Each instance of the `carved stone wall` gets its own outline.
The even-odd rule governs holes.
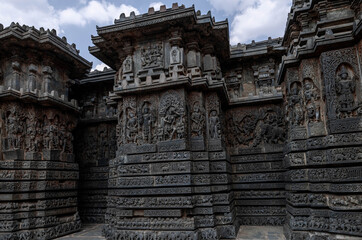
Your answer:
[[[292,15],[289,20],[290,27],[287,31],[284,39],[290,50],[281,67],[286,71],[280,76],[284,78],[288,129],[288,140],[285,150],[285,164],[288,170],[285,176],[287,196],[287,220],[285,226],[285,233],[288,239],[336,239],[340,238],[353,239],[359,239],[362,235],[361,220],[361,149],[361,121],[361,82],[360,39],[353,31],[359,31],[357,22],[348,21],[360,15],[360,3],[351,6],[348,1],[323,1],[310,5],[301,2],[293,4]],[[306,37],[306,31],[319,32],[322,26],[329,25],[319,37]],[[294,25],[299,25],[302,31],[297,34],[293,33]],[[357,41],[349,42],[350,38],[356,38]],[[297,36],[304,41],[296,40]],[[352,28],[344,28],[347,24]],[[342,19],[347,20],[342,25]],[[319,13],[313,17],[312,13]]]
[[[86,223],[104,223],[107,204],[109,167],[109,160],[115,158],[117,143],[116,131],[117,117],[117,107],[109,103],[109,93],[112,89],[113,85],[114,71],[107,69],[102,72],[95,71],[88,74],[87,78],[82,80],[77,88],[73,88],[74,93],[78,97],[80,106],[82,110],[80,116],[80,122],[75,133],[75,156],[80,168],[79,173],[80,177],[78,194],[79,196],[79,210],[81,220]]]
[[[116,124],[114,123],[101,123],[88,125],[77,128],[77,134],[76,157],[79,163],[80,167],[79,199],[80,205],[80,216],[83,222],[100,223],[104,223],[104,218],[106,210],[106,199],[108,192],[108,160],[115,158],[116,146]]]
[[[210,13],[203,15],[193,7],[187,8],[173,4],[171,10],[162,5],[159,12],[150,7],[148,13],[137,16],[132,12],[127,19],[123,13],[111,26],[97,27],[98,36],[92,36],[93,46],[89,48],[91,53],[112,68],[93,72],[84,77],[91,64],[79,56],[74,44],[68,44],[66,38],[57,38],[55,30],[47,30],[13,24],[6,28],[0,27],[0,239],[52,239],[80,229],[80,222],[105,223],[103,234],[108,239],[175,239],[184,240],[235,239],[240,225],[283,225],[287,239],[358,239],[362,237],[362,62],[362,44],[361,1],[337,0],[293,0],[284,37],[229,47],[228,21],[216,22]]]
[[[73,138],[72,131],[76,123],[76,119],[57,110],[38,107],[32,105],[12,102],[1,102],[1,122],[2,156],[0,176],[1,180],[1,198],[0,202],[1,208],[1,238],[6,239],[11,236],[21,238],[31,237],[49,239],[69,233],[80,228],[80,221],[77,210],[77,182],[79,177],[78,164],[74,162],[73,153]]]
[[[360,126],[361,118],[358,113],[360,106],[359,94],[356,94],[356,85],[360,85],[359,65],[357,58],[358,51],[355,47],[323,52],[319,59],[302,60],[300,68],[288,69],[286,77],[287,88],[290,92],[288,102],[290,108],[289,117],[289,142],[287,146],[286,164],[289,169],[286,178],[288,221],[286,227],[292,231],[291,236],[308,238],[314,235],[307,231],[321,232],[321,236],[329,236],[322,233],[362,236],[360,227],[351,227],[360,225],[360,213],[355,211],[360,209],[360,191],[359,186],[361,181],[360,164],[361,147]],[[324,89],[325,93],[324,97],[320,89]],[[324,72],[321,76],[320,68]]]
[[[285,220],[285,202],[284,179],[283,152],[283,148],[286,138],[286,133],[283,109],[280,103],[275,105],[269,103],[259,106],[252,107],[248,106],[229,109],[226,114],[226,120],[228,151],[231,157],[232,177],[232,184],[234,192],[235,203],[237,207],[237,215],[241,225],[282,225]]]
[[[153,236],[162,236],[168,238],[174,236],[183,239],[210,239],[235,236],[236,230],[234,226],[235,218],[229,177],[230,165],[222,144],[222,126],[220,102],[216,93],[205,94],[199,91],[186,93],[184,89],[164,90],[157,94],[152,94],[141,96],[128,96],[118,103],[119,118],[117,128],[118,150],[116,158],[110,161],[108,207],[106,217],[108,226],[105,230],[106,237],[132,235],[140,237]],[[159,232],[145,231],[149,229],[160,229]]]
[[[0,89],[0,233],[0,239],[53,239],[80,230],[81,222],[78,213],[78,196],[77,191],[79,175],[79,168],[73,156],[73,132],[78,120],[77,114],[78,108],[76,101],[68,99],[69,91],[70,77],[82,76],[90,64],[76,54],[76,50],[61,39],[53,32],[13,24],[5,29],[0,25],[0,69],[1,74]],[[78,66],[77,70],[72,69],[69,65]],[[46,46],[42,45],[42,41],[47,42]],[[72,60],[68,58],[73,53]],[[31,38],[24,38],[30,34]]]

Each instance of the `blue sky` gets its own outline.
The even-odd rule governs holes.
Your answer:
[[[160,1],[150,0],[60,0],[0,0],[0,23],[6,27],[12,22],[17,22],[31,26],[56,29],[59,36],[66,36],[69,43],[75,43],[80,51],[81,56],[93,62],[93,68],[101,70],[105,65],[88,53],[88,46],[92,45],[90,38],[91,35],[97,35],[96,30],[96,25],[101,26],[110,25],[123,11],[127,16],[132,10],[137,14],[146,13],[149,7],[153,6],[155,10],[159,10],[160,5],[165,5],[169,9],[176,0],[162,0]],[[210,10],[217,21],[229,19],[230,41],[232,45],[239,43],[248,43],[254,40],[258,41],[266,39],[270,36],[273,37],[279,37],[283,35],[288,14],[291,4],[291,0],[184,0],[179,2],[179,5],[184,4],[187,8],[194,4],[196,10],[200,10],[204,14]]]

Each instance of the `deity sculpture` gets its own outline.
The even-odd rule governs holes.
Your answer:
[[[34,152],[35,150],[35,144],[36,130],[34,124],[35,126],[34,118],[27,118],[26,121],[26,138],[25,142],[26,146],[26,150],[30,152]]]
[[[124,60],[123,65],[123,73],[131,72],[132,70],[132,56],[129,56]]]
[[[6,130],[8,138],[8,144],[9,144],[8,148],[11,149],[17,148],[17,147],[19,144],[19,140],[17,136],[18,121],[18,117],[15,109],[11,109],[9,112],[9,114],[6,120]]]
[[[133,111],[129,111],[128,116],[128,117],[126,125],[126,133],[127,141],[132,143],[136,143],[137,139],[138,131],[137,126],[138,126],[137,122],[137,118]]]
[[[48,144],[48,149],[58,149],[59,143],[58,126],[59,123],[58,116],[55,116],[53,120],[50,122],[49,129],[49,140],[50,140]]]
[[[195,102],[193,106],[193,111],[191,115],[191,131],[193,136],[202,136],[202,132],[204,125],[205,118],[203,109],[201,109],[200,104],[199,102]]]
[[[174,106],[170,106],[167,110],[166,114],[161,120],[161,125],[163,125],[164,129],[164,135],[166,140],[172,140],[177,129],[176,125],[177,123],[177,118],[180,117],[180,114],[179,114]]]
[[[171,52],[172,59],[172,63],[174,63],[178,62],[178,58],[177,60],[178,54],[178,50],[177,49],[173,49]]]
[[[210,138],[213,139],[219,139],[221,137],[220,134],[220,120],[216,110],[211,110],[210,115],[209,122],[210,134]]]
[[[152,67],[159,66],[161,65],[163,60],[162,45],[160,44],[152,44],[147,47],[147,50],[146,48],[142,48],[141,53],[141,62],[143,67]]]
[[[38,118],[35,125],[36,134],[35,141],[35,147],[36,147],[35,151],[39,151],[41,150],[43,145],[42,146],[43,142],[43,130],[42,123]]]
[[[354,94],[355,90],[355,83],[354,79],[350,76],[345,66],[343,64],[340,71],[340,72],[337,77],[336,86],[336,91],[338,95],[338,100],[339,106],[338,110],[345,116],[351,116],[353,111],[357,108],[355,104]]]
[[[319,95],[315,88],[314,87],[313,83],[309,81],[306,81],[304,84],[304,97],[306,105],[306,112],[307,118],[309,122],[318,121],[320,121],[320,110],[319,105],[317,101],[319,99]]]
[[[303,106],[303,102],[301,97],[300,94],[300,90],[297,84],[298,83],[294,83],[291,89],[289,106],[291,110],[291,121],[293,125],[302,125],[304,120],[303,114],[304,116],[304,114],[302,106]]]
[[[142,133],[143,141],[147,143],[151,143],[152,141],[152,132],[154,120],[154,117],[150,110],[148,102],[145,102],[143,109],[142,115],[140,119],[140,124],[142,127]]]

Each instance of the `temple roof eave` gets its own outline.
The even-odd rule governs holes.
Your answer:
[[[74,77],[78,77],[85,74],[91,69],[92,63],[88,61],[79,55],[79,51],[76,49],[74,44],[71,45],[67,43],[65,38],[61,38],[56,35],[55,30],[51,31],[42,29],[38,30],[33,27],[23,26],[14,23],[6,28],[0,30],[0,38],[1,48],[5,49],[10,46],[18,45],[24,47],[30,47],[33,49],[43,51],[49,51],[55,53],[57,57],[67,62],[72,66],[77,66],[72,69],[71,73]]]

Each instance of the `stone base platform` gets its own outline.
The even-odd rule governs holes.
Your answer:
[[[265,226],[241,226],[236,240],[285,240],[283,233],[283,227]],[[106,240],[102,235],[102,224],[85,224],[80,232],[79,232],[63,237],[57,239],[61,240]]]
[[[82,226],[82,230],[76,233],[75,233],[62,237],[56,239],[60,240],[105,240],[105,239],[102,235],[102,230],[103,224],[85,224]]]

